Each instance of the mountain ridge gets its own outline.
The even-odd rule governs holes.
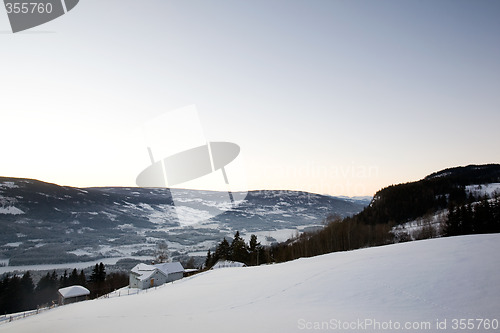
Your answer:
[[[3,231],[0,237],[0,257],[11,259],[11,264],[46,263],[60,263],[70,261],[86,261],[101,257],[118,256],[153,256],[155,243],[163,239],[167,241],[175,258],[195,252],[205,251],[224,237],[229,237],[237,230],[244,234],[256,233],[263,243],[270,243],[312,227],[321,227],[323,220],[330,214],[348,216],[359,212],[369,201],[354,201],[300,191],[251,191],[235,206],[221,200],[226,192],[155,188],[117,187],[101,187],[79,188],[54,184],[32,179],[0,177],[0,225]]]

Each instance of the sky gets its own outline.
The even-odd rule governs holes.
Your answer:
[[[68,186],[136,186],[136,176],[151,164],[144,126],[176,110],[196,109],[198,117],[195,127],[206,141],[224,141],[236,143],[241,149],[234,172],[227,175],[233,190],[277,189],[300,190],[333,195],[372,195],[378,190],[392,184],[418,180],[435,171],[454,166],[500,162],[498,146],[500,133],[500,2],[495,0],[381,1],[291,0],[251,1],[81,0],[75,8],[58,19],[26,31],[12,34],[5,8],[0,8],[0,176],[32,178]],[[173,138],[161,145],[180,147],[182,140]],[[177,128],[175,118],[166,127],[171,136]],[[223,178],[220,169],[211,176]],[[168,157],[156,154],[155,159]]]

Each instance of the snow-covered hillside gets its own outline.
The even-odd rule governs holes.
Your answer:
[[[35,180],[0,177],[0,259],[9,259],[12,266],[67,263],[99,260],[110,257],[153,257],[158,241],[166,241],[173,257],[178,260],[188,260],[187,256],[198,257],[201,265],[208,249],[213,247],[225,237],[230,238],[238,231],[248,240],[252,234],[258,235],[260,244],[266,245],[286,240],[300,233],[320,228],[328,215],[350,216],[362,210],[370,201],[365,198],[342,198],[297,191],[264,191],[234,192],[233,197],[242,199],[233,205],[222,200],[228,196],[227,192],[205,191],[159,188],[129,188],[115,187],[82,189],[46,183]],[[19,243],[17,247],[6,246],[12,243]]]
[[[436,239],[337,253],[280,264],[248,268],[229,268],[206,272],[138,295],[89,301],[65,306],[28,318],[1,325],[0,332],[143,332],[147,331],[176,332],[285,332],[323,330],[338,331],[348,326],[347,331],[383,331],[408,325],[419,330],[437,331],[436,324],[449,331],[462,320],[478,329],[473,331],[490,331],[500,318],[500,234],[492,234]],[[490,330],[483,329],[488,321]]]

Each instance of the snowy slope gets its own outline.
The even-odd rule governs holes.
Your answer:
[[[500,183],[488,183],[490,184],[470,185],[466,186],[466,191],[469,193],[473,194],[477,197],[482,197],[486,196],[491,198],[498,194],[500,194]]]
[[[206,272],[138,295],[89,301],[65,306],[31,317],[0,326],[0,332],[143,332],[151,330],[165,332],[280,332],[311,331],[317,325],[327,331],[342,331],[334,325],[352,325],[350,331],[380,331],[371,326],[363,326],[371,321],[373,325],[417,325],[419,329],[428,322],[434,332],[437,320],[441,322],[441,328],[446,318],[447,331],[452,331],[453,319],[500,319],[500,234],[435,239],[331,254],[282,264],[249,268],[230,268]]]

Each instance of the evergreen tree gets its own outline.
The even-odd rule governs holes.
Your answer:
[[[81,283],[79,283],[80,281],[78,273],[76,268],[74,268],[71,273],[68,279],[68,285],[72,286],[73,285],[78,285]]]
[[[249,246],[249,257],[250,255],[249,264],[252,265],[259,265],[261,262],[262,258],[260,258],[262,249],[261,243],[257,241],[257,236],[253,234],[252,234],[250,239]]]
[[[106,273],[104,264],[102,262],[99,264],[98,273],[98,281],[103,282],[105,281],[106,277]]]
[[[211,267],[212,265],[213,267],[212,258],[212,257],[210,249],[209,249],[207,253],[207,256],[205,262],[205,268],[207,269]]]
[[[85,287],[87,284],[87,280],[83,270],[81,270],[78,281],[78,284]]]
[[[96,263],[93,269],[90,277],[90,281],[95,283],[99,281],[99,265],[97,264]]]
[[[69,282],[68,277],[67,270],[65,270],[63,276],[60,277],[59,284],[60,288],[68,287],[70,285]]]
[[[237,231],[231,244],[230,249],[230,259],[234,261],[242,262],[246,263],[248,260],[248,253],[246,245],[244,241],[240,236],[239,231]]]
[[[218,260],[220,259],[225,260],[229,260],[230,258],[230,246],[225,237],[223,240],[216,249],[215,256],[217,259]]]
[[[35,306],[34,291],[34,287],[35,287],[29,271],[27,271],[22,277],[20,282],[21,292],[22,304],[21,311],[29,310],[34,308]]]
[[[44,305],[42,304],[50,305],[54,302],[56,302],[58,297],[57,295],[58,283],[57,275],[54,269],[52,274],[48,273],[43,277],[39,281],[35,289],[35,295],[36,293],[35,299],[37,305]]]

